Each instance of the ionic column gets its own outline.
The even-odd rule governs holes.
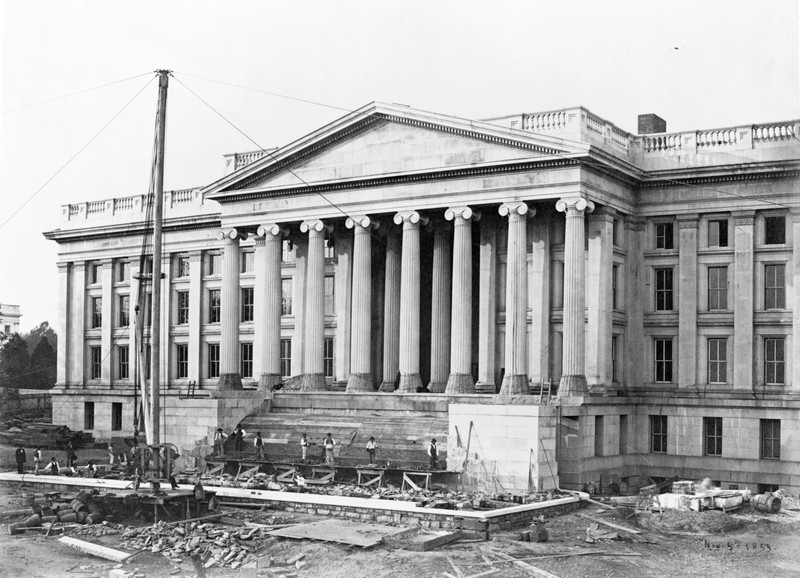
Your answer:
[[[395,388],[395,382],[399,369],[399,339],[401,256],[401,249],[399,236],[396,231],[390,230],[386,238],[384,320],[382,382],[380,388],[380,392],[393,392]]]
[[[550,373],[550,319],[551,275],[550,224],[549,219],[528,220],[528,238],[531,249],[531,256],[529,264],[528,287],[528,301],[531,312],[531,328],[528,347],[529,356],[528,363],[528,375],[532,383],[540,384],[552,377]]]
[[[242,234],[236,228],[219,233],[218,239],[223,242],[223,263],[221,297],[221,331],[220,354],[220,374],[217,386],[217,390],[237,390],[242,389],[240,370],[239,330],[239,317],[240,285],[239,281],[240,265],[240,238],[246,238],[246,234]]]
[[[302,391],[325,391],[329,389],[324,373],[324,323],[325,319],[324,304],[324,240],[326,225],[320,220],[311,220],[302,222],[300,228],[303,233],[308,233],[308,250],[305,295],[305,328],[303,362],[303,374]]]
[[[527,217],[535,215],[535,209],[530,209],[523,201],[502,204],[499,209],[500,215],[509,217],[508,232],[506,277],[505,355],[505,373],[499,394],[504,395],[526,394],[529,392],[527,367]]]
[[[356,219],[350,218],[346,219],[346,227],[354,230],[353,252],[351,338],[350,363],[350,374],[346,389],[347,393],[374,392],[371,371],[371,359],[370,355],[371,339],[371,232],[378,225],[368,217],[364,216]]]
[[[679,250],[679,274],[677,308],[679,312],[678,353],[678,388],[692,387],[698,383],[697,368],[697,253],[698,241],[697,236],[699,215],[695,214],[679,215],[678,222],[680,231]]]
[[[755,215],[753,211],[733,212],[734,230],[734,277],[736,281],[734,295],[734,373],[733,390],[752,390],[754,379],[753,354],[754,312],[754,227]]]
[[[420,253],[419,224],[421,220],[428,222],[417,211],[411,211],[395,214],[394,223],[403,225],[401,263],[399,360],[400,382],[398,390],[401,393],[415,393],[421,386],[419,351],[420,341]]]
[[[480,218],[479,213],[475,213],[468,207],[448,208],[445,214],[446,219],[454,221],[452,297],[450,374],[447,381],[446,394],[474,394],[475,388],[471,372],[472,336],[472,233],[471,222]]]
[[[497,298],[497,222],[493,216],[485,215],[480,226],[479,302],[478,321],[479,327],[478,358],[479,378],[475,388],[477,393],[483,393],[492,394],[496,393],[496,339],[497,329],[496,320]]]
[[[255,360],[258,365],[256,369],[259,380],[259,391],[271,392],[274,386],[281,383],[280,354],[282,299],[281,261],[283,236],[288,232],[275,224],[264,224],[257,229],[259,237],[256,241],[255,266],[256,280],[255,308],[256,322],[255,347]]]
[[[433,393],[443,393],[446,389],[449,372],[450,348],[451,292],[452,255],[451,242],[451,227],[442,223],[435,226],[434,234],[432,277],[432,306],[430,380],[428,390]]]
[[[586,211],[590,212],[595,208],[593,203],[581,197],[573,197],[559,200],[556,205],[557,211],[566,213],[563,326],[564,330],[562,362],[562,375],[558,393],[558,398],[573,397],[585,397],[589,395],[585,373],[585,250],[584,215]]]
[[[66,387],[68,383],[70,357],[69,353],[70,349],[69,326],[71,316],[70,305],[71,290],[70,277],[70,263],[58,263],[59,290],[58,307],[58,314],[54,324],[55,328],[56,334],[63,337],[57,341],[57,380],[56,385],[60,387]]]

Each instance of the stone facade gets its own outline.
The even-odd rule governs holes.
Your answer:
[[[181,416],[193,415],[195,400],[180,399],[194,383],[202,396],[221,390],[262,390],[240,408],[253,411],[278,380],[305,391],[347,390],[355,396],[376,390],[414,393],[424,384],[439,395],[501,394],[509,406],[502,417],[531,427],[531,435],[495,435],[485,416],[454,406],[452,420],[461,429],[473,422],[484,460],[528,487],[528,459],[536,466],[537,484],[546,484],[540,447],[558,456],[552,466],[564,487],[578,488],[608,472],[698,476],[708,467],[729,482],[799,487],[800,466],[793,450],[800,432],[800,206],[798,121],[663,134],[632,135],[582,108],[473,121],[392,105],[370,104],[280,149],[228,156],[229,174],[204,188],[165,193],[162,370],[167,417],[166,435],[191,445],[226,420],[227,398],[207,397],[192,429],[180,429]],[[118,398],[132,408],[135,351],[148,341],[147,319],[139,343],[134,330],[146,198],[140,196],[64,206],[62,227],[45,235],[59,243],[59,366],[53,413],[72,427],[84,427],[83,403],[95,399],[94,434],[105,436],[106,405]],[[552,407],[533,407],[513,401],[540,387],[558,391]],[[619,453],[623,420],[626,444],[638,454]],[[501,450],[508,444],[529,455],[525,460]],[[458,449],[451,430],[447,455]]]

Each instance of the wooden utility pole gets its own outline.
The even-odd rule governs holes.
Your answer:
[[[147,432],[149,445],[160,445],[160,367],[162,256],[163,187],[166,111],[169,70],[158,70],[159,80],[159,93],[156,130],[156,143],[154,183],[154,217],[153,242],[152,287],[151,348],[151,375],[149,428]],[[153,456],[155,469],[159,468],[159,457],[157,451]]]

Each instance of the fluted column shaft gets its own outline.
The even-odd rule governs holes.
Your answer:
[[[450,346],[451,294],[451,275],[452,267],[451,232],[450,227],[442,225],[436,227],[434,233],[432,276],[432,307],[430,381],[428,388],[430,392],[441,393],[445,391],[449,372]]]
[[[282,296],[281,264],[283,235],[285,231],[276,225],[264,225],[259,228],[258,232],[261,237],[256,244],[256,281],[258,293],[256,304],[256,316],[258,324],[256,329],[257,349],[257,357],[260,361],[259,389],[263,391],[271,391],[273,387],[281,382],[280,353]]]
[[[384,319],[383,350],[383,376],[380,391],[385,392],[392,392],[395,388],[395,381],[399,368],[399,334],[400,300],[401,250],[399,235],[391,231],[387,234],[386,241]]]
[[[304,363],[304,369],[302,391],[323,391],[328,389],[327,381],[324,374],[324,245],[325,227],[321,220],[306,221],[301,224],[301,231],[308,234],[308,251],[305,296],[305,334],[303,359]]]
[[[446,219],[454,221],[452,299],[450,372],[445,393],[452,394],[467,394],[476,393],[471,372],[472,334],[472,221],[475,216],[469,207],[449,208],[445,213]]]
[[[221,233],[218,238],[223,241],[223,262],[221,296],[221,332],[220,355],[220,373],[218,383],[218,390],[241,389],[239,338],[239,300],[240,284],[239,280],[240,262],[240,233],[235,228]]]
[[[352,292],[351,341],[350,362],[351,370],[346,391],[349,393],[373,391],[370,350],[371,346],[371,232],[373,224],[368,216],[355,219],[347,218],[346,227],[354,229]]]
[[[585,212],[590,212],[595,208],[591,201],[579,197],[559,200],[556,206],[558,212],[566,212],[565,243],[564,296],[563,303],[563,326],[564,330],[562,358],[562,375],[558,393],[559,398],[574,396],[579,397],[589,395],[585,373],[585,237],[584,220]]]
[[[500,395],[529,394],[527,370],[527,249],[527,217],[535,215],[535,211],[522,202],[502,204],[499,210],[500,215],[509,217],[506,271],[506,310],[505,333],[505,373],[501,387]]]
[[[420,344],[420,229],[419,225],[421,217],[416,211],[395,214],[395,224],[403,224],[401,265],[399,364],[400,378],[399,393],[414,393],[421,387],[419,348]]]

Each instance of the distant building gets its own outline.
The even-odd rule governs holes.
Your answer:
[[[505,408],[497,435],[496,472],[510,488],[527,484],[530,454],[542,468],[548,451],[555,453],[561,487],[573,488],[635,476],[710,478],[725,485],[800,488],[800,120],[634,136],[581,107],[474,121],[394,105],[370,104],[274,152],[228,155],[229,173],[206,188],[165,193],[162,371],[168,432],[187,447],[220,426],[230,427],[260,404],[267,389],[283,380],[304,391],[392,392],[399,372],[399,392],[459,396],[458,414],[477,424],[487,403]],[[142,195],[64,206],[62,226],[45,235],[59,244],[58,384],[53,393],[54,421],[106,437],[131,428],[136,341],[133,330],[146,200]],[[543,383],[558,387],[557,403],[541,405],[529,394]],[[215,397],[181,401],[190,381]],[[648,114],[647,132],[666,127],[662,118]]]
[[[11,334],[19,332],[20,319],[22,315],[20,312],[20,306],[0,303],[0,328],[4,334]]]

